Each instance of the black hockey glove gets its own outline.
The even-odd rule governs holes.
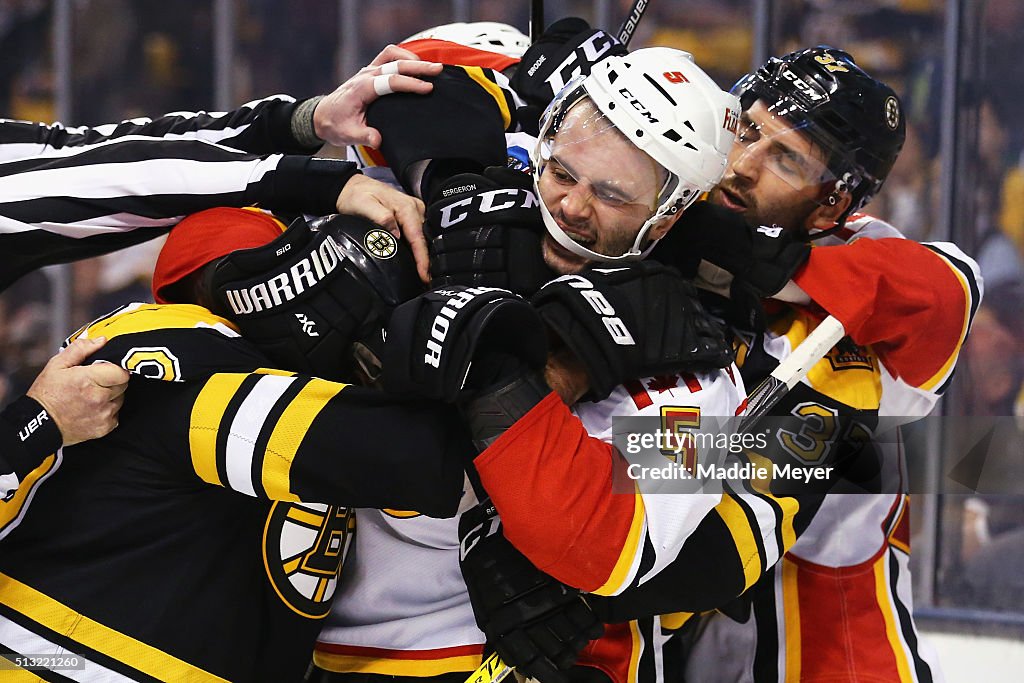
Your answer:
[[[495,509],[488,500],[463,514],[459,523],[460,549],[460,566],[469,594],[477,624],[486,635],[488,643],[508,665],[513,666],[520,674],[537,679],[543,683],[566,683],[564,672],[573,666],[587,643],[603,635],[603,628],[577,590],[562,584],[538,569],[504,537]]]
[[[544,263],[541,251],[541,240],[545,232],[531,175],[495,165],[486,169],[483,174],[460,174],[446,181],[427,208],[424,230],[429,241],[432,287],[453,285],[486,286],[505,288],[528,296],[555,275]]]
[[[539,133],[539,117],[554,97],[570,80],[579,75],[589,75],[594,64],[610,56],[627,54],[627,50],[615,37],[599,29],[592,29],[586,21],[577,17],[567,17],[554,22],[525,53],[510,82],[514,90],[528,105],[517,111],[517,118],[525,131],[535,135]]]
[[[583,363],[590,379],[591,392],[585,398],[602,401],[619,384],[629,379],[681,371],[699,372],[728,366],[732,361],[732,353],[722,330],[697,301],[695,289],[674,270],[658,263],[642,261],[625,268],[589,268],[576,275],[563,276],[545,285],[532,299],[544,321]]]
[[[391,317],[382,356],[384,389],[392,393],[406,394],[450,402],[458,398],[466,386],[471,364],[475,365],[471,389],[485,388],[499,381],[501,375],[522,373],[525,369],[542,369],[546,360],[546,342],[543,324],[536,312],[528,302],[505,289],[454,286],[430,291],[397,307]]]
[[[759,297],[766,298],[778,293],[808,259],[811,245],[791,232],[778,227],[750,226],[741,214],[705,201],[696,203],[685,211],[669,233],[656,245],[651,258],[676,267],[688,278],[697,277],[701,259],[722,269],[733,276],[731,288],[742,287]]]
[[[351,366],[350,344],[363,323],[374,313],[379,299],[368,286],[354,277],[342,264],[342,258],[327,233],[313,232],[300,216],[278,238],[263,246],[234,252],[224,257],[204,276],[203,284],[215,302],[215,312],[235,322],[246,339],[254,343],[281,369],[312,374],[331,380],[352,379],[346,376]]]

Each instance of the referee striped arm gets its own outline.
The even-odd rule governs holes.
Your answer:
[[[275,95],[247,103],[230,112],[173,112],[154,119],[138,118],[92,127],[66,127],[59,123],[48,125],[26,121],[0,120],[0,163],[22,158],[60,156],[101,143],[130,136],[176,140],[198,140],[221,144],[241,151],[256,152],[285,151],[284,146],[295,146],[290,140],[289,122],[296,101],[288,95]]]

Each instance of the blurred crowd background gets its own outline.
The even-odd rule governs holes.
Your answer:
[[[1024,33],[1024,3],[1020,0],[652,0],[632,46],[659,44],[688,50],[726,88],[765,56],[823,42],[844,49],[900,93],[908,119],[907,144],[882,193],[867,209],[897,225],[913,240],[953,240],[982,264],[986,292],[954,381],[939,412],[951,416],[998,416],[1024,423],[1024,126],[1024,59],[1016,52]],[[161,3],[126,0],[0,0],[0,117],[96,124],[176,110],[221,109],[279,91],[302,97],[330,91],[389,42],[397,42],[426,27],[458,20],[504,21],[527,32],[530,4],[524,0],[181,0]],[[1024,618],[1024,516],[1024,453],[1011,437],[987,477],[1009,485],[973,495],[943,475],[964,456],[962,440],[931,422],[910,432],[921,445],[909,449],[915,490],[943,491],[913,501],[917,607],[977,616],[976,609]],[[0,297],[0,400],[22,393],[64,334],[121,303],[150,299],[149,277],[160,240],[124,252],[27,276]],[[606,29],[618,28],[630,4],[627,0],[548,0],[546,21],[577,14]]]

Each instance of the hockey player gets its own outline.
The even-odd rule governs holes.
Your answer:
[[[590,309],[579,288],[603,293],[635,277],[628,294],[599,308],[606,316],[627,308],[645,323],[673,318],[644,306],[658,289],[644,287],[646,268],[586,269],[595,262],[624,266],[646,254],[686,207],[719,180],[739,110],[683,52],[656,48],[602,61],[591,75],[568,86],[548,110],[532,155],[546,234],[541,247],[545,265],[563,277],[541,290],[534,303],[587,369],[582,387],[558,358],[549,361],[546,376],[551,387],[562,383],[574,405],[571,412],[545,385],[521,377],[513,384],[529,398],[509,401],[527,415],[501,415],[500,423],[516,424],[476,461],[482,480],[503,516],[509,511],[506,534],[534,563],[568,584],[604,595],[626,593],[661,573],[681,579],[683,593],[734,596],[748,586],[790,546],[799,501],[758,491],[734,490],[725,495],[679,496],[613,495],[613,482],[623,481],[626,464],[610,445],[612,415],[651,415],[669,420],[735,414],[744,393],[732,374],[723,370],[642,378],[615,375],[624,362],[599,315],[587,319],[581,309]],[[313,680],[348,680],[353,674],[450,678],[479,664],[485,636],[477,629],[458,569],[456,522],[444,526],[410,511],[362,511],[357,568],[345,585],[319,641],[315,661],[323,670]],[[530,223],[524,210],[536,202],[522,176],[489,170],[485,175],[459,175],[440,185],[427,217],[448,239],[459,229]],[[598,648],[590,660],[618,681],[655,668],[651,639],[659,637],[648,623],[618,626],[611,650]],[[514,661],[524,673],[557,678],[556,667],[570,665],[589,636],[585,622],[548,636],[528,660]],[[531,624],[518,622],[508,631],[485,608],[476,620],[487,629],[488,641],[511,654]],[[389,344],[409,338],[414,348],[446,300],[441,298],[409,327],[389,329]],[[688,558],[702,557],[696,547],[721,552],[717,574],[683,576]],[[426,373],[413,356],[405,380],[422,382]],[[431,568],[437,582],[426,583],[407,568]],[[460,511],[472,509],[475,498],[468,484]],[[473,581],[478,566],[465,573],[471,592],[481,587]],[[499,595],[499,602],[515,603],[523,594]],[[687,297],[677,297],[678,314],[688,309]],[[477,435],[486,443],[501,431]],[[589,389],[592,401],[576,401]],[[537,584],[524,591],[538,597]],[[405,165],[391,164],[401,176]]]
[[[278,211],[324,215],[338,211],[359,214],[389,229],[418,229],[422,220],[422,203],[357,174],[350,163],[310,156],[325,143],[381,145],[379,131],[365,125],[365,108],[379,96],[393,92],[424,94],[433,86],[417,77],[437,74],[440,64],[418,61],[414,53],[389,45],[367,66],[328,95],[299,101],[282,94],[255,101],[229,112],[176,112],[153,120],[138,119],[92,128],[76,128],[6,120],[0,121],[0,240],[4,255],[0,268],[0,290],[33,268],[94,256],[160,236],[187,214],[209,207],[258,205]]]
[[[508,74],[518,63],[530,45],[530,38],[514,27],[505,23],[480,21],[476,22],[458,22],[437,26],[418,32],[401,42],[399,46],[415,53],[422,59],[453,65],[461,64],[488,68]]]
[[[823,359],[775,412],[812,415],[823,410],[839,416],[865,410],[900,423],[927,415],[947,385],[982,293],[977,265],[951,243],[918,245],[878,218],[857,213],[881,187],[903,143],[903,111],[892,89],[862,71],[848,53],[822,46],[773,59],[738,83],[734,90],[743,105],[738,141],[722,181],[709,198],[716,207],[696,206],[674,242],[660,244],[658,257],[682,265],[695,245],[705,260],[699,271],[706,284],[740,301],[748,312],[759,297],[767,297],[765,329],[750,328],[761,316],[741,316],[739,361],[747,385],[758,382],[806,336],[827,312],[842,321],[850,338]],[[908,560],[910,523],[899,444],[887,443],[889,469],[879,495],[829,495],[805,534],[776,567],[725,614],[705,617],[689,659],[686,681],[941,680],[941,676],[913,626]]]
[[[391,399],[377,392],[274,368],[315,366],[334,381],[350,373],[351,342],[396,294],[380,287],[377,272],[405,259],[415,293],[419,286],[408,254],[399,254],[394,237],[378,227],[347,217],[333,217],[314,234],[300,218],[290,229],[258,210],[213,209],[190,216],[171,233],[154,277],[155,295],[170,305],[132,304],[86,326],[75,337],[105,336],[109,341],[94,357],[114,362],[135,373],[117,429],[106,437],[54,452],[15,497],[0,504],[0,637],[7,658],[24,667],[55,670],[74,659],[86,680],[299,681],[333,594],[355,524],[350,505],[403,507],[441,516],[454,514],[462,478],[463,432],[442,407]],[[231,319],[187,302],[195,300],[225,312]]]

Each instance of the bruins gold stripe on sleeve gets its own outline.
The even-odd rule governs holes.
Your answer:
[[[202,389],[193,406],[190,422],[189,441],[193,469],[207,483],[228,487],[251,496],[298,503],[300,499],[292,489],[291,468],[309,427],[331,399],[348,385],[278,373],[254,373],[250,374],[219,374],[211,378]]]
[[[304,436],[312,423],[331,399],[347,386],[314,378],[305,383],[284,409],[279,418],[274,424],[267,443],[262,470],[262,486],[269,497],[277,500],[298,501],[298,497],[291,491],[290,473],[292,463]]]

